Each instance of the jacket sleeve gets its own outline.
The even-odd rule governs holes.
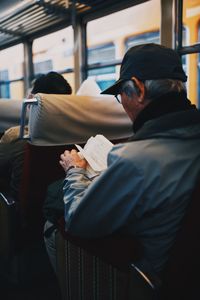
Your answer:
[[[120,157],[112,163],[111,166],[92,182],[89,182],[85,175],[77,171],[76,173],[72,172],[66,178],[64,186],[65,214],[66,230],[75,235],[86,238],[99,237],[108,235],[119,229],[129,221],[131,213],[141,196],[143,176],[140,170],[133,166],[134,164]]]

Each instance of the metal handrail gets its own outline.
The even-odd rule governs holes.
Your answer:
[[[22,106],[21,116],[20,125],[20,129],[19,138],[22,139],[28,139],[31,137],[28,135],[24,135],[24,130],[26,123],[26,118],[27,108],[32,105],[38,105],[38,100],[37,98],[34,98],[30,99],[24,99]]]
[[[9,206],[11,206],[15,204],[15,202],[13,198],[7,197],[2,193],[0,193],[0,199],[1,199]]]

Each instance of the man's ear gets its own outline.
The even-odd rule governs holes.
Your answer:
[[[138,93],[138,102],[143,102],[145,95],[145,86],[143,82],[139,80],[135,77],[132,77],[131,79],[134,83],[136,89]]]

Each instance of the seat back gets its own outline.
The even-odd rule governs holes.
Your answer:
[[[113,96],[90,96],[68,95],[60,95],[38,94],[36,96],[36,102],[30,99],[30,103],[33,104],[30,111],[29,126],[31,144],[40,145],[55,145],[81,143],[85,143],[90,136],[98,134],[102,134],[110,140],[129,138],[132,134],[132,124],[122,106],[117,102]],[[23,105],[28,105],[28,100]]]
[[[37,239],[42,239],[43,235],[44,218],[43,213],[43,206],[46,195],[48,185],[56,180],[60,178],[64,178],[65,174],[63,169],[59,166],[59,156],[63,153],[65,149],[70,149],[64,145],[54,146],[36,146],[28,142],[25,148],[25,153],[23,170],[22,175],[21,184],[19,194],[19,207],[20,215],[22,226],[25,230],[25,237],[32,240]]]
[[[81,299],[86,300],[92,299],[107,300],[130,300],[134,299],[139,300],[150,300],[154,299],[154,292],[147,282],[134,268],[131,268],[131,262],[137,259],[140,254],[140,248],[138,242],[132,238],[116,235],[98,239],[83,239],[71,236],[69,233],[64,232],[64,225],[61,224],[60,229],[56,236],[57,266],[57,275],[61,290],[62,300],[77,300]]]
[[[170,258],[166,266],[163,277],[163,287],[161,291],[160,300],[172,300],[197,299],[200,297],[199,284],[199,276],[198,276],[200,268],[200,220],[199,216],[200,206],[200,181],[199,181],[194,191],[186,214],[183,221],[181,229],[177,235],[177,237],[173,247],[172,246]]]

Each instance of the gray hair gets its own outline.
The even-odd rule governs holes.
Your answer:
[[[150,100],[152,100],[170,92],[176,92],[181,93],[179,92],[185,91],[186,93],[186,88],[185,83],[179,80],[169,79],[157,79],[155,80],[147,80],[144,82],[146,94],[145,97]],[[132,93],[136,93],[138,96],[139,90],[138,92],[137,88],[132,80],[130,80],[125,82],[122,86],[122,90],[127,94],[127,96],[131,97]]]
[[[170,92],[176,92],[181,93],[179,92],[185,91],[186,93],[186,88],[185,83],[179,80],[171,79],[159,79],[157,80],[147,80],[145,81],[146,97],[147,98],[151,100],[158,97]]]

